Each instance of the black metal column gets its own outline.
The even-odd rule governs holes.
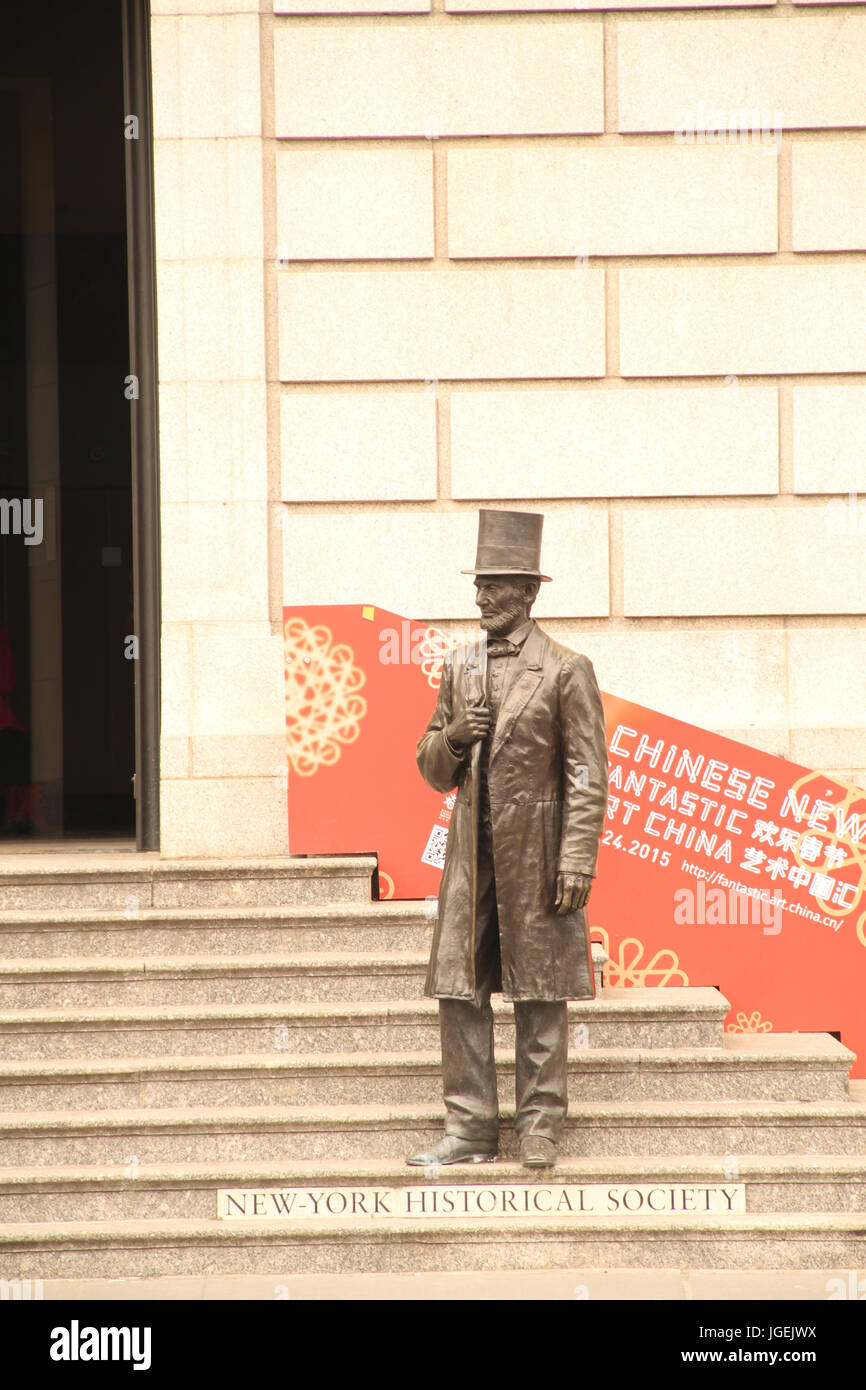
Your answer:
[[[117,134],[125,143],[130,346],[130,375],[137,379],[129,404],[131,413],[133,558],[135,631],[138,639],[135,690],[136,740],[136,799],[137,846],[140,851],[159,849],[160,628],[160,557],[155,244],[154,221],[152,93],[150,55],[150,17],[148,0],[122,0],[123,70],[126,127]],[[137,117],[137,138],[128,138],[134,128],[127,118]]]

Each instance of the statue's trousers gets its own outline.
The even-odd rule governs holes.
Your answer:
[[[479,828],[478,883],[475,967],[477,992],[475,1000],[443,998],[439,1000],[444,1096],[446,1111],[445,1133],[495,1147],[498,1141],[499,1121],[490,994],[500,986],[499,930],[489,820],[482,815]],[[519,1000],[514,1002],[516,1039],[515,1126],[518,1139],[533,1135],[559,1142],[567,1108],[567,1002]]]

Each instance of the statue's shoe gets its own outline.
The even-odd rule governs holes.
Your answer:
[[[556,1146],[551,1140],[541,1137],[528,1136],[520,1141],[520,1161],[522,1166],[532,1168],[540,1168],[553,1167],[556,1161],[557,1153]]]
[[[406,1162],[409,1166],[444,1166],[463,1163],[483,1163],[496,1161],[497,1156],[497,1147],[446,1135],[436,1144],[425,1150],[407,1157]]]

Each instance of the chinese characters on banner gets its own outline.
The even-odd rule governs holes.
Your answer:
[[[604,695],[611,785],[597,874],[587,912],[592,934],[611,956],[605,980],[612,985],[716,985],[731,1002],[728,1030],[834,1032],[859,1056],[852,1075],[866,1075],[866,1011],[862,1006],[866,968],[866,791],[613,696]],[[455,792],[441,796],[423,783],[415,763],[415,747],[435,704],[443,657],[451,638],[377,607],[346,606],[285,609],[290,851],[294,853],[376,853],[381,897],[432,898],[437,895]]]

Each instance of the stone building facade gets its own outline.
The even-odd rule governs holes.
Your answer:
[[[866,149],[866,4],[587,6],[542,0],[152,0],[162,581],[161,851],[168,856],[285,853],[282,604],[364,602],[458,628],[473,621],[473,587],[458,571],[471,560],[479,504],[544,510],[546,584],[536,612],[551,633],[591,656],[603,689],[864,785],[866,750]]]

